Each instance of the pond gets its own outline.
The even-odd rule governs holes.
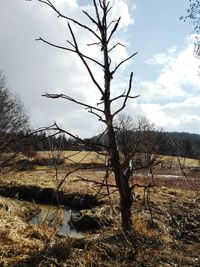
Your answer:
[[[48,226],[58,230],[61,234],[73,237],[77,237],[78,238],[83,237],[83,234],[81,232],[77,232],[69,223],[73,211],[69,209],[67,209],[62,206],[61,207],[57,206],[41,204],[37,204],[41,211],[30,220],[30,223],[35,224],[47,224]]]

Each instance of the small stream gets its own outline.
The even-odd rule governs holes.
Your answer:
[[[66,209],[64,207],[52,206],[54,205],[37,204],[41,211],[35,216],[30,220],[30,223],[35,224],[42,224],[46,223],[50,227],[57,229],[61,234],[73,237],[77,237],[78,238],[83,237],[83,234],[81,232],[77,232],[69,223],[69,221],[73,212],[72,210]]]

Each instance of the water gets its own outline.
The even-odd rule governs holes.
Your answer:
[[[53,206],[51,205],[37,204],[38,206],[41,210],[37,215],[32,218],[30,222],[33,224],[47,224],[48,226],[58,230],[61,234],[73,237],[79,238],[84,236],[79,232],[77,232],[74,228],[70,226],[69,221],[71,217],[72,211],[63,207]]]

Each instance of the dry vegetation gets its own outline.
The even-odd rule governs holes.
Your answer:
[[[187,178],[183,176],[174,157],[165,158],[164,163],[172,162],[172,167],[161,170],[157,166],[153,182],[156,186],[150,189],[150,195],[144,195],[143,187],[136,187],[132,210],[134,227],[134,232],[127,237],[121,232],[118,209],[118,194],[114,193],[110,196],[113,208],[109,208],[110,201],[107,196],[98,194],[98,198],[106,201],[103,206],[95,208],[96,213],[99,209],[112,219],[112,225],[100,229],[80,239],[75,239],[60,235],[57,231],[49,228],[45,225],[36,226],[28,223],[30,217],[38,210],[35,204],[8,198],[0,197],[0,266],[120,266],[200,266],[199,252],[200,248],[200,216],[199,173],[193,173],[189,167],[198,167],[198,162],[187,159],[184,167],[187,172]],[[43,188],[47,187],[56,188],[55,171],[53,167],[39,166],[32,170],[20,171],[0,177],[0,185],[36,185]],[[96,193],[98,188],[93,184],[80,181],[76,176],[81,176],[92,180],[101,181],[103,174],[102,170],[81,170],[68,176],[61,189],[69,192]],[[84,163],[105,161],[92,153],[83,152],[76,154],[74,152],[73,161],[78,161]],[[59,165],[57,179],[61,179],[65,173],[70,171],[72,167],[67,165],[71,152],[65,152],[64,156],[66,161],[64,165]],[[152,181],[146,172],[135,174],[132,182],[140,185],[147,184]],[[113,183],[111,178],[109,183]]]

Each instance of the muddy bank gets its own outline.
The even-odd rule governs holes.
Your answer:
[[[61,191],[57,192],[55,189],[51,188],[42,188],[38,186],[34,185],[21,185],[3,184],[5,185],[0,185],[0,195],[13,198],[16,198],[20,200],[34,201],[38,203],[40,203],[58,205],[58,204],[66,206],[72,209],[80,210],[85,209],[90,209],[101,204],[97,199],[95,196],[88,194],[83,194],[76,192],[65,192]]]
[[[117,210],[117,209],[114,205],[111,209],[111,207],[107,205],[104,206],[99,208],[100,207],[95,208],[91,210],[83,210],[78,212],[72,213],[70,218],[69,223],[72,226],[78,231],[90,231],[95,232],[95,231],[104,227],[109,227],[113,226],[113,215],[112,213],[113,209]]]

